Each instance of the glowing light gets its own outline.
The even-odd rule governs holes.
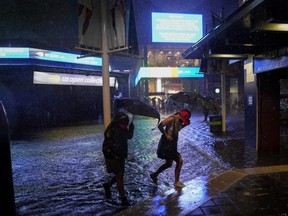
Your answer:
[[[136,78],[135,79],[135,85],[137,85],[139,81],[143,78],[203,78],[204,74],[200,72],[200,68],[198,67],[141,67]]]
[[[75,54],[46,50],[31,48],[27,48],[7,47],[4,47],[0,48],[0,60],[1,58],[5,59],[9,58],[22,59],[36,59],[48,61],[64,62],[69,63],[88,65],[97,66],[102,66],[102,58],[97,57],[93,57],[79,58],[79,55]]]

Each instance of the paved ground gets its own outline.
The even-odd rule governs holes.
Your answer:
[[[184,215],[190,216],[199,215],[249,215],[254,216],[271,215],[284,216],[288,215],[288,165],[280,165],[278,166],[269,166],[265,167],[231,170],[209,179],[195,179],[188,183],[186,187],[182,189],[176,189],[172,190],[162,197],[155,197],[141,205],[132,207],[117,214],[122,216],[133,215],[169,215],[167,216]]]
[[[276,169],[280,167],[270,167],[266,170],[271,169],[267,174],[254,174],[245,176],[237,182],[232,185],[227,189],[219,193],[186,215],[260,215],[288,215],[288,166],[286,166],[281,169]],[[257,173],[257,169],[252,169],[251,172]]]
[[[175,188],[167,192],[161,196],[156,196],[140,205],[132,207],[117,214],[122,216],[133,215],[165,215],[169,216],[196,215],[242,215],[261,216],[263,215],[288,216],[288,167],[288,163],[286,135],[282,132],[282,152],[276,153],[255,153],[250,148],[251,156],[250,160],[245,158],[250,154],[245,153],[246,157],[242,158],[243,162],[239,161],[239,157],[235,156],[244,152],[244,150],[239,149],[235,151],[227,150],[227,145],[220,147],[218,153],[224,156],[222,161],[225,161],[225,148],[230,154],[230,159],[235,154],[234,164],[236,168],[224,172],[220,174],[196,178],[189,182],[186,182],[186,187],[182,189]],[[241,125],[233,124],[234,117],[228,119],[228,133],[224,136],[226,141],[230,140],[230,144],[237,144],[237,140],[242,136],[241,131]],[[240,134],[237,134],[237,127],[239,130]],[[252,160],[255,156],[256,160]],[[186,138],[191,140],[191,137]]]
[[[106,175],[101,148],[103,137],[103,128],[98,125],[57,128],[34,132],[12,141],[12,156],[16,205],[19,215],[91,215],[96,216],[125,215],[210,215],[249,215],[286,215],[287,203],[285,199],[287,192],[287,153],[283,152],[278,153],[258,154],[254,149],[247,146],[244,141],[244,123],[242,114],[229,115],[227,119],[227,134],[213,134],[209,129],[209,123],[202,122],[203,116],[193,113],[191,124],[181,132],[179,139],[179,149],[184,159],[181,179],[187,186],[181,190],[173,189],[173,168],[159,176],[159,185],[155,187],[149,178],[149,174],[163,162],[155,154],[159,137],[159,131],[150,129],[156,126],[155,120],[144,120],[135,117],[135,136],[130,144],[129,155],[126,166],[125,182],[128,195],[134,206],[127,209],[121,207],[117,201],[117,189],[113,190],[113,200],[104,199],[102,184],[105,180]],[[265,207],[259,210],[260,204]],[[274,214],[268,214],[273,210]]]

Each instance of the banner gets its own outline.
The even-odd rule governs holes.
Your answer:
[[[40,84],[61,85],[68,85],[89,86],[102,86],[103,84],[102,76],[94,76],[90,75],[88,76],[86,75],[57,73],[44,72],[34,71],[33,76],[33,84]],[[110,77],[110,87],[115,87],[117,81],[115,77]]]
[[[102,24],[101,19],[101,0],[78,0],[78,44],[83,47],[94,48],[101,50],[101,45],[102,38],[101,27]],[[107,30],[107,34],[108,45],[109,49],[114,49],[126,46],[125,35],[126,22],[125,17],[126,12],[125,9],[125,4],[124,0],[111,0],[107,5],[107,23],[108,21]]]

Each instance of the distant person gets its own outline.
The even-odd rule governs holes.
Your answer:
[[[203,110],[204,118],[203,122],[207,122],[208,120],[209,113],[209,109],[208,109],[205,107],[203,107]]]
[[[156,103],[156,97],[154,97],[150,100],[152,101],[152,106],[156,108],[157,108]]]
[[[218,98],[216,98],[214,102],[214,111],[215,109],[214,113],[216,114],[219,114],[220,110],[220,99]]]
[[[165,163],[160,166],[156,172],[149,175],[156,185],[158,180],[158,175],[166,169],[171,167],[174,161],[176,162],[175,173],[175,177],[174,186],[181,188],[186,187],[180,180],[180,175],[183,162],[181,154],[177,151],[178,139],[179,131],[183,128],[190,124],[191,111],[184,109],[180,111],[180,112],[168,117],[161,122],[158,126],[158,128],[162,134],[159,143],[157,151],[157,156],[162,159],[165,159]]]
[[[103,184],[105,190],[105,194],[107,198],[111,198],[111,193],[110,188],[115,182],[121,199],[121,204],[125,206],[129,206],[130,204],[126,196],[124,188],[124,183],[125,159],[127,158],[128,150],[128,139],[132,139],[134,131],[134,125],[132,121],[129,125],[129,118],[124,112],[118,112],[113,118],[111,122],[106,129],[104,133],[104,140],[102,150],[104,155],[106,167],[108,173],[113,173],[114,175],[108,182]]]

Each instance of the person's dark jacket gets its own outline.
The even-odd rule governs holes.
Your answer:
[[[102,150],[105,158],[112,159],[123,159],[127,158],[128,150],[128,139],[131,139],[133,136],[134,128],[134,124],[131,122],[129,126],[129,129],[125,128],[123,129],[118,126],[118,123],[112,122],[107,128],[104,133],[104,140]]]

